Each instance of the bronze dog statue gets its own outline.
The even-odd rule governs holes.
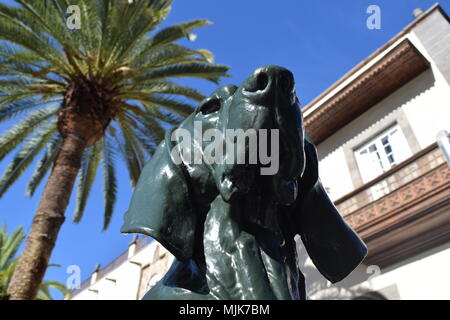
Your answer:
[[[318,161],[315,147],[305,136],[299,102],[295,94],[294,77],[290,71],[275,65],[258,69],[238,87],[229,85],[220,88],[198,106],[196,110],[180,126],[169,131],[151,160],[144,168],[135,191],[121,231],[125,233],[140,233],[153,237],[169,250],[176,258],[170,269],[161,281],[148,291],[143,299],[306,299],[304,278],[298,267],[295,236],[299,234],[310,257],[320,272],[331,282],[340,281],[359,265],[367,253],[366,246],[340,215],[324,190],[318,176]],[[205,130],[214,129],[223,132],[230,129],[279,130],[279,168],[274,175],[261,175],[262,163],[240,164],[236,160],[240,153],[223,156],[226,161],[212,163],[185,161],[189,152],[205,153],[206,144],[195,135],[195,122],[200,122]],[[180,128],[193,133],[194,137],[183,145],[189,150],[179,150],[180,137],[173,133]],[[248,156],[249,148],[245,141],[240,152]],[[178,164],[174,160],[174,155],[182,161]]]

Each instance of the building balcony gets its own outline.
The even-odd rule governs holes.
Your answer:
[[[375,179],[367,183],[341,198],[335,201],[335,205],[347,221],[365,241],[369,249],[369,254],[365,261],[366,264],[373,264],[383,267],[389,266],[446,242],[450,240],[450,170],[443,153],[435,143],[416,154]]]

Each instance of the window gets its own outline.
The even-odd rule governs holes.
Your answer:
[[[399,126],[395,125],[361,147],[355,151],[355,155],[359,168],[363,182],[366,183],[392,168],[397,164],[405,160],[412,155],[407,142]]]

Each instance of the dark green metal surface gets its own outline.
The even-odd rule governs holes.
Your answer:
[[[260,175],[260,165],[244,165],[231,161],[211,165],[186,163],[176,165],[171,156],[177,141],[171,141],[172,130],[168,133],[150,162],[144,168],[134,194],[121,231],[127,233],[140,233],[153,237],[177,257],[165,277],[146,294],[144,299],[305,299],[304,279],[297,265],[295,235],[300,235],[310,257],[318,269],[329,281],[336,282],[342,280],[360,263],[367,253],[367,248],[357,235],[344,221],[322,187],[318,175],[318,161],[314,145],[305,138],[299,102],[295,94],[293,74],[282,67],[268,66],[257,70],[238,87],[229,85],[219,88],[196,109],[179,127],[194,133],[194,121],[202,121],[203,131],[215,127],[223,132],[227,129],[279,129],[280,166],[277,174],[268,176]],[[203,153],[206,145],[192,134],[191,148]]]

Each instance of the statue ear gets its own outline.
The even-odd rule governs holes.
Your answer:
[[[155,239],[165,247],[180,261],[184,261],[192,257],[194,244],[194,235],[196,227],[196,218],[190,198],[189,193],[188,177],[182,165],[175,165],[170,156],[172,144],[170,139],[171,129],[166,134],[166,139],[162,142],[150,161],[145,165],[133,194],[129,209],[125,214],[124,223],[121,229],[121,233],[142,233]]]
[[[337,210],[333,203],[329,198],[320,181],[318,175],[318,164],[317,153],[314,145],[305,139],[305,147],[306,165],[305,172],[300,180],[299,187],[300,193],[297,203],[298,214],[295,218],[301,238],[311,259],[319,271],[330,281],[334,283],[342,280],[358,266],[367,254],[367,248],[360,238],[347,224]]]

